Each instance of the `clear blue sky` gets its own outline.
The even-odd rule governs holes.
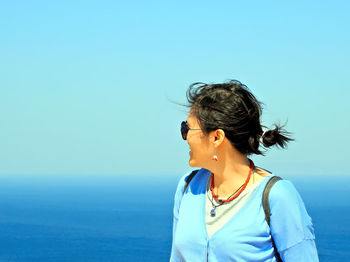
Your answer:
[[[279,174],[348,174],[350,120],[349,92],[350,54],[350,5],[348,1],[126,1],[61,1],[1,1],[0,16],[0,174],[80,175],[97,174],[133,174],[180,175],[188,170],[188,145],[180,138],[179,125],[186,116],[186,111],[170,101],[185,102],[186,88],[193,82],[219,82],[229,79],[237,79],[245,83],[265,105],[263,124],[270,126],[276,121],[284,122],[288,119],[287,129],[293,133],[296,140],[287,150],[270,150],[265,157],[253,157],[256,163]]]

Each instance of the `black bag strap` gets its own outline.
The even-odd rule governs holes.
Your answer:
[[[283,179],[282,178],[277,176],[272,176],[266,184],[263,192],[262,199],[262,205],[264,210],[266,222],[270,227],[270,215],[269,194],[273,185],[278,181]],[[279,254],[274,241],[273,237],[271,236],[272,243],[275,251],[277,261],[283,262]]]
[[[185,179],[185,183],[183,192],[184,194],[190,182],[197,173],[199,170],[195,170],[191,172],[190,175],[188,175]]]

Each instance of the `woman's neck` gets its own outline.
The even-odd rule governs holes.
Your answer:
[[[241,154],[235,150],[237,152],[221,152],[219,160],[213,166],[210,170],[214,175],[214,190],[217,195],[224,198],[229,196],[243,184],[246,180],[248,176],[250,169],[250,162],[246,155]]]

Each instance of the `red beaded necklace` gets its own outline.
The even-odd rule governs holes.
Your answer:
[[[253,161],[249,159],[250,163],[250,169],[249,173],[245,182],[237,193],[236,193],[231,197],[227,199],[223,200],[218,199],[218,197],[219,196],[215,195],[213,188],[214,190],[214,174],[212,174],[211,181],[211,189],[212,195],[216,201],[221,203],[228,202],[232,201],[233,200],[239,196],[246,187],[250,179],[254,165]]]

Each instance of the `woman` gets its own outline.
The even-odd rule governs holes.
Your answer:
[[[292,184],[286,180],[280,180],[273,185],[268,197],[270,216],[266,218],[262,204],[262,197],[266,184],[273,175],[268,171],[255,165],[247,156],[254,154],[263,154],[259,147],[262,146],[266,148],[275,145],[285,148],[287,142],[292,140],[282,128],[276,124],[273,130],[266,130],[260,123],[261,107],[259,102],[245,85],[236,80],[220,84],[210,84],[196,83],[190,86],[187,93],[190,110],[187,120],[181,124],[182,137],[189,143],[190,167],[202,167],[190,181],[188,174],[181,178],[175,195],[173,233],[173,241],[170,261],[279,261],[280,257],[284,261],[318,261],[312,222],[298,193]],[[269,225],[265,219],[270,219]]]

